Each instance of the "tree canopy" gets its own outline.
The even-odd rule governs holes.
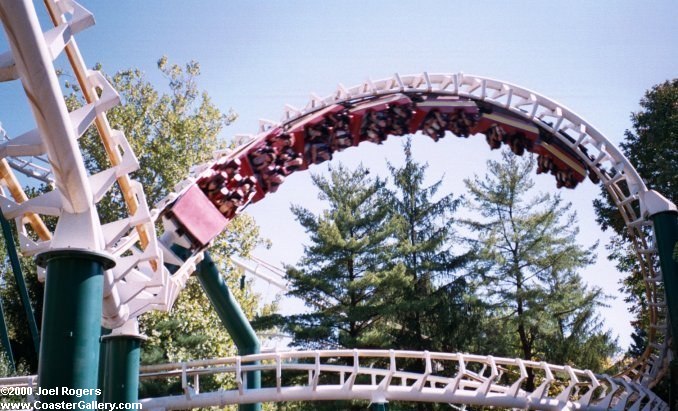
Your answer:
[[[391,342],[386,321],[394,300],[408,281],[404,276],[401,265],[389,266],[395,250],[394,244],[390,240],[394,230],[394,225],[384,198],[385,193],[384,180],[370,178],[364,166],[351,171],[340,165],[331,170],[329,179],[315,174],[312,180],[319,190],[319,198],[327,202],[329,208],[318,216],[300,206],[292,206],[292,212],[310,236],[310,244],[305,247],[304,256],[297,267],[288,267],[287,275],[292,287],[290,294],[304,300],[313,309],[312,313],[290,317],[288,324],[295,337],[294,343],[307,348],[332,347],[386,347]]]
[[[675,171],[678,167],[678,79],[672,79],[656,85],[649,89],[641,99],[639,111],[631,114],[631,129],[625,131],[624,139],[619,145],[622,152],[634,166],[649,188],[655,190],[676,204],[678,200],[678,175]],[[645,313],[645,288],[635,252],[624,223],[614,203],[605,189],[601,187],[601,192],[594,204],[598,222],[604,230],[611,229],[614,235],[607,246],[610,260],[615,261],[619,270],[628,274],[621,284],[621,290],[626,296],[626,301],[631,304],[632,313],[635,314],[633,344],[629,352],[631,355],[644,351],[646,339],[643,329],[647,324]]]
[[[111,126],[124,132],[140,162],[140,169],[132,176],[142,183],[150,206],[171,191],[175,185],[188,175],[190,167],[210,159],[214,150],[224,147],[225,143],[219,139],[219,132],[237,118],[233,112],[223,113],[211,102],[209,95],[198,88],[199,64],[193,61],[183,66],[172,64],[164,57],[158,61],[158,68],[169,83],[167,89],[149,82],[144,73],[137,69],[127,69],[116,73],[109,79],[120,95],[123,103],[107,112]],[[231,355],[236,352],[233,345],[197,281],[191,278],[171,313],[151,312],[140,317],[140,328],[150,337],[142,346],[142,363],[175,361]],[[251,217],[243,214],[233,221],[226,232],[215,241],[211,254],[247,315],[251,318],[258,309],[258,298],[247,283],[244,289],[238,288],[239,274],[227,259],[235,252],[246,255],[261,241],[258,228]],[[29,354],[33,349],[24,319],[12,281],[5,281],[2,285],[3,301],[7,301],[15,353],[28,352],[17,357],[34,361]],[[88,171],[95,173],[109,166],[103,146],[95,129],[91,127],[79,141]],[[102,222],[117,220],[125,215],[125,206],[119,191],[115,187],[113,192],[97,206]],[[33,261],[26,258],[23,262],[36,313],[40,318],[43,286],[37,283]],[[81,106],[83,101],[76,89],[67,96],[66,100],[70,110]]]
[[[501,161],[488,161],[488,173],[484,176],[465,180],[470,196],[469,204],[481,218],[464,220],[465,225],[471,229],[471,241],[475,257],[470,269],[482,277],[482,289],[491,305],[495,322],[504,322],[511,331],[505,344],[523,359],[570,363],[600,371],[617,349],[609,333],[601,331],[601,323],[594,310],[604,303],[605,297],[600,289],[585,287],[577,271],[594,262],[594,245],[586,249],[577,243],[576,213],[571,212],[571,204],[564,204],[560,196],[541,193],[532,196],[534,184],[530,176],[534,166],[533,158],[524,160],[506,150]],[[530,375],[528,385],[535,383]]]

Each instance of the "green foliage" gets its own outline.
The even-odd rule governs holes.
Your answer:
[[[640,101],[640,111],[631,114],[632,130],[626,130],[624,140],[620,145],[621,151],[631,162],[650,189],[654,189],[673,202],[678,201],[678,175],[675,171],[678,167],[678,79],[673,79],[654,86],[648,90]],[[615,235],[607,246],[610,260],[615,261],[619,270],[630,274],[621,283],[621,291],[625,293],[625,300],[631,304],[631,311],[635,316],[634,345],[630,348],[629,355],[633,355],[644,350],[647,338],[642,329],[647,326],[645,292],[645,287],[635,253],[622,218],[607,191],[603,188],[600,195],[594,202],[598,222],[604,230],[612,229]],[[678,257],[678,247],[675,255]]]
[[[383,197],[384,193],[384,182],[380,179],[369,179],[367,170],[361,166],[353,172],[340,165],[332,171],[329,179],[317,175],[313,175],[313,181],[320,191],[319,198],[328,202],[329,209],[317,217],[301,206],[293,206],[292,210],[298,220],[310,235],[310,245],[305,247],[305,254],[297,268],[288,268],[287,275],[292,287],[290,294],[306,301],[315,311],[309,314],[294,316],[288,319],[286,327],[294,332],[296,345],[311,348],[322,346],[361,347],[385,347],[391,343],[385,319],[393,307],[392,302],[407,283],[402,266],[388,267],[394,248],[389,241],[394,231],[394,225]]]
[[[14,356],[17,361],[23,362],[27,365],[26,369],[32,372],[37,372],[37,356],[30,331],[28,327],[24,309],[20,301],[18,288],[8,262],[4,271],[2,287],[0,293],[5,311],[5,315]],[[24,277],[39,328],[42,310],[43,285],[38,282],[34,262],[28,258],[20,258]]]
[[[678,167],[678,78],[655,86],[647,92],[640,102],[641,111],[631,114],[633,130],[626,130],[624,141],[619,146],[651,188],[655,188],[672,201],[678,201],[678,175],[674,172]]]
[[[465,255],[456,256],[452,249],[455,232],[453,228],[455,221],[452,217],[460,201],[450,194],[435,198],[442,183],[442,178],[429,186],[425,185],[427,165],[415,162],[412,155],[411,138],[404,143],[405,163],[399,168],[388,164],[394,187],[388,193],[388,203],[392,216],[397,223],[393,235],[396,245],[393,262],[404,266],[409,285],[401,301],[396,301],[398,329],[395,340],[397,347],[407,349],[456,351],[467,345],[472,337],[467,328],[479,324],[477,301],[469,293],[469,285],[464,279],[455,277],[454,273],[465,264]]]
[[[233,113],[223,114],[211,101],[208,95],[197,88],[199,65],[192,61],[184,67],[169,64],[164,56],[157,64],[169,83],[169,91],[163,93],[148,81],[140,70],[131,69],[118,72],[110,80],[119,93],[124,104],[108,111],[108,119],[113,128],[123,130],[141,165],[133,177],[143,184],[148,203],[152,205],[172,190],[176,184],[186,177],[191,166],[208,160],[214,150],[223,147],[223,142],[218,139],[218,133],[236,117]],[[140,328],[150,337],[142,346],[142,362],[147,363],[174,361],[232,355],[236,352],[234,346],[197,282],[192,279],[170,313],[153,312],[140,317]],[[245,255],[261,242],[258,229],[251,217],[244,215],[231,222],[228,231],[217,239],[210,251],[247,316],[251,318],[257,309],[259,299],[248,285],[242,291],[237,285],[239,275],[227,258],[234,253]],[[12,303],[7,305],[8,321],[17,359],[31,364],[31,372],[36,372],[32,345],[11,276],[6,274],[1,284],[3,301],[9,298]],[[90,127],[80,141],[86,166],[92,174],[110,166],[106,154],[94,127]],[[113,193],[97,205],[103,223],[125,217],[125,206],[118,189],[114,188]],[[40,315],[42,304],[42,287],[37,283],[33,259],[24,259],[23,266],[36,313]],[[177,382],[156,382],[142,386],[146,393],[164,394],[178,387]],[[71,111],[84,103],[77,93],[67,96],[67,104]],[[226,381],[204,379],[203,389],[219,386]]]
[[[506,151],[502,162],[488,161],[488,175],[465,180],[471,199],[468,204],[480,215],[480,219],[464,221],[475,234],[471,240],[475,255],[471,270],[481,275],[484,293],[496,314],[495,323],[506,323],[510,331],[506,342],[522,359],[552,361],[558,363],[572,363],[598,371],[606,364],[607,358],[615,353],[616,345],[608,332],[600,331],[601,323],[595,313],[595,308],[603,304],[605,297],[600,289],[586,287],[576,271],[594,262],[593,251],[596,245],[586,249],[577,244],[576,214],[570,211],[572,205],[563,203],[559,195],[540,194],[528,199],[534,184],[530,177],[534,164],[533,158],[525,161]]]
[[[121,96],[124,104],[109,111],[108,118],[112,127],[123,130],[140,163],[140,169],[132,176],[142,183],[149,204],[153,204],[172,191],[173,187],[187,176],[190,167],[210,159],[213,151],[223,147],[223,142],[218,139],[219,132],[236,118],[233,113],[223,114],[211,101],[207,93],[198,91],[197,81],[200,71],[198,63],[190,62],[183,67],[169,64],[164,56],[158,62],[158,67],[168,81],[169,92],[161,92],[147,80],[141,71],[133,69],[118,72],[110,80]],[[197,281],[191,278],[170,313],[152,312],[140,317],[140,329],[150,337],[142,346],[142,363],[146,364],[228,356],[236,353],[235,347]],[[258,297],[251,292],[249,286],[241,291],[237,285],[239,274],[227,258],[235,253],[246,255],[261,241],[258,228],[251,217],[244,215],[231,222],[227,231],[215,240],[210,252],[248,317],[252,318],[257,309]],[[82,147],[86,163],[91,171],[95,172],[108,166],[105,152],[94,129],[89,131],[83,138]],[[108,221],[123,217],[125,206],[120,195],[108,197],[98,207],[103,220]],[[161,394],[179,390],[178,382],[154,382],[142,384],[142,395]],[[201,383],[203,389],[216,388],[226,382],[222,379],[205,379]],[[70,97],[71,104],[77,104],[74,96]]]

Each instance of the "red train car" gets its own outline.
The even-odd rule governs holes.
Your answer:
[[[541,130],[537,125],[522,119],[511,113],[493,108],[482,113],[472,132],[485,134],[488,143],[492,149],[498,149],[503,142],[508,145],[515,154],[522,155],[526,150],[537,154],[537,160],[538,164],[537,173],[550,173],[555,176],[558,188],[564,187],[573,188],[585,179],[587,172],[587,167],[568,147],[556,139],[550,137],[546,132]]]
[[[537,173],[550,173],[555,176],[557,183],[557,187],[575,188],[578,184],[584,180],[587,175],[587,167],[580,159],[559,141],[552,139],[548,142],[540,138],[532,151],[538,155],[537,160],[538,164]]]
[[[494,110],[491,112],[482,114],[472,132],[485,134],[488,143],[492,149],[498,149],[502,143],[508,144],[513,152],[518,155],[522,155],[527,150],[531,150],[534,144],[539,139],[539,128],[530,122],[520,119],[515,116]]]
[[[425,95],[421,97],[421,101],[417,101],[414,115],[410,125],[410,132],[414,133],[419,130],[436,141],[444,136],[447,130],[458,136],[463,137],[467,137],[471,134],[471,130],[476,124],[479,111],[478,107],[475,102],[455,96],[437,95]]]
[[[337,104],[329,106],[311,114],[288,126],[288,133],[294,137],[295,143],[294,148],[298,153],[302,154],[303,162],[301,169],[305,169],[312,164],[318,164],[332,158],[332,152],[341,151],[353,145],[354,141],[350,128],[351,120],[347,109],[342,105]]]
[[[367,102],[361,102],[360,105],[349,110],[351,118],[351,131],[355,145],[362,141],[369,141],[374,143],[381,144],[390,135],[404,135],[410,133],[410,124],[413,113],[414,105],[411,99],[407,96],[403,94],[395,94],[386,96],[379,97]]]

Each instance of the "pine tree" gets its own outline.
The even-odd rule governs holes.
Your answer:
[[[399,307],[398,318],[399,329],[396,340],[396,346],[403,349],[455,351],[461,349],[470,334],[466,326],[475,319],[471,302],[475,301],[468,293],[469,284],[463,279],[455,277],[455,272],[463,266],[466,256],[456,256],[452,250],[455,233],[453,226],[456,221],[452,218],[460,200],[450,193],[436,199],[443,179],[427,186],[425,182],[428,165],[415,162],[412,153],[411,138],[404,143],[405,164],[400,168],[388,163],[394,187],[388,192],[391,211],[398,222],[394,235],[397,244],[396,253],[393,262],[403,264],[405,272],[412,285],[407,291]]]
[[[352,172],[340,165],[330,169],[329,179],[315,174],[312,181],[320,191],[319,198],[328,203],[329,208],[318,216],[300,206],[292,206],[292,212],[310,236],[310,244],[305,246],[304,255],[296,267],[288,267],[287,276],[292,285],[290,294],[306,301],[313,312],[286,318],[286,325],[294,334],[294,344],[307,348],[336,347],[354,348],[385,347],[391,343],[384,320],[393,308],[393,303],[407,284],[401,265],[388,266],[394,249],[391,239],[394,229],[387,204],[383,201],[384,193],[384,180],[368,178],[368,170],[361,166]]]
[[[588,358],[586,365],[598,371],[615,351],[616,345],[607,332],[602,332],[594,309],[603,303],[604,297],[599,289],[585,287],[576,271],[594,262],[593,250],[595,246],[584,248],[577,244],[576,216],[558,195],[540,194],[528,199],[534,184],[530,176],[534,166],[534,159],[524,161],[509,152],[504,152],[503,162],[489,161],[486,177],[464,180],[472,198],[469,204],[483,218],[464,222],[476,233],[471,242],[475,251],[473,270],[482,276],[485,291],[490,302],[500,315],[495,321],[506,321],[511,332],[508,342],[513,344],[514,354],[526,360],[558,361],[567,363]],[[534,375],[530,373],[525,387],[529,390],[534,389]]]

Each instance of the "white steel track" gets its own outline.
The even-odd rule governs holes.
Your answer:
[[[24,85],[30,105],[34,112],[38,127],[17,137],[0,141],[0,156],[3,162],[23,173],[42,182],[48,181],[56,186],[55,190],[29,199],[10,184],[10,192],[0,195],[2,210],[6,217],[15,219],[20,239],[20,248],[25,255],[33,255],[53,248],[77,248],[106,252],[116,259],[116,268],[105,272],[105,290],[102,324],[109,328],[115,328],[136,317],[139,307],[167,309],[168,298],[161,287],[168,282],[169,273],[163,268],[162,255],[158,247],[153,218],[147,205],[141,185],[129,178],[129,174],[138,168],[139,164],[122,131],[111,129],[106,118],[106,111],[120,103],[119,96],[102,73],[87,69],[74,37],[79,32],[94,24],[93,15],[74,0],[49,0],[45,2],[54,27],[42,34],[30,1],[5,2],[0,9],[3,25],[12,50],[0,57],[0,81],[20,80]],[[95,175],[89,175],[84,167],[77,140],[91,124],[95,124],[108,154],[111,167]],[[85,105],[71,112],[67,111],[52,61],[62,53],[66,54],[83,93]],[[116,181],[129,209],[129,217],[101,225],[95,206],[112,188]],[[48,231],[36,215],[49,215],[59,217],[55,234]],[[48,161],[49,169],[45,170],[31,158]],[[3,171],[3,180],[12,182],[17,180]],[[130,266],[139,267],[134,275],[126,276]],[[125,247],[121,249],[117,244],[122,237],[126,238]]]
[[[559,410],[567,409],[596,410],[667,410],[668,406],[648,388],[623,378],[595,374],[590,371],[533,361],[466,354],[384,350],[323,350],[319,351],[291,351],[146,366],[141,368],[141,380],[172,379],[181,381],[183,395],[141,399],[144,409],[157,410],[185,409],[257,402],[351,400],[363,400],[367,402],[432,402],[518,409]],[[218,376],[227,382],[227,387],[216,392],[200,392],[200,379],[206,376]],[[35,376],[0,379],[2,386],[36,386]],[[247,372],[260,371],[263,383],[261,389],[247,389]],[[534,375],[534,387],[527,391],[525,384],[529,375]]]
[[[44,156],[13,156],[7,155],[5,158],[12,169],[23,174],[27,177],[37,180],[45,184],[50,185],[54,183],[54,179],[51,168],[49,165],[49,160]],[[1,143],[10,143],[11,139],[0,123],[0,150],[4,149],[7,152],[7,146],[2,146]],[[1,153],[0,157],[4,157]]]
[[[174,377],[181,380],[185,395],[142,399],[143,409],[182,409],[257,402],[343,400],[431,402],[488,406],[517,409],[561,410],[566,409],[606,410],[667,410],[666,404],[647,388],[639,384],[629,383],[626,379],[594,374],[589,371],[537,362],[455,353],[443,353],[384,350],[324,350],[320,351],[293,351],[141,367],[141,379]],[[200,377],[208,375],[226,375],[233,388],[207,393],[199,392]],[[262,371],[263,388],[251,391],[246,388],[247,372]],[[528,392],[524,386],[529,374],[534,376],[534,388]]]

